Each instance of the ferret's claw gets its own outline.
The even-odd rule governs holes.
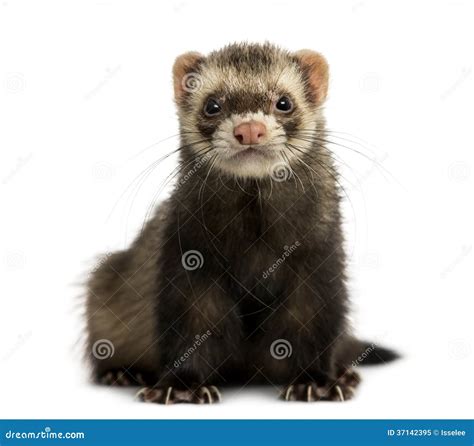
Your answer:
[[[221,402],[221,395],[217,387],[212,385],[210,386],[206,386],[200,387],[196,393],[197,401],[192,401],[201,404],[213,404]]]
[[[140,389],[139,390],[135,395],[135,399],[137,399],[142,401],[143,399],[143,395],[147,389],[148,388],[144,387]]]
[[[209,386],[209,388],[213,393],[217,399],[217,402],[221,402],[222,401],[220,392],[216,386]]]
[[[290,385],[286,390],[284,395],[284,399],[289,402],[292,395],[294,386],[292,385]]]
[[[171,393],[173,389],[171,386],[167,388],[166,395],[164,404],[167,405],[170,403]]]
[[[203,399],[203,403],[205,403],[212,404],[213,402],[212,396],[208,388],[204,386],[200,388],[201,398]],[[207,402],[206,400],[207,398]]]
[[[341,401],[345,401],[345,399],[342,391],[339,385],[336,385],[335,388],[339,396],[340,400]]]

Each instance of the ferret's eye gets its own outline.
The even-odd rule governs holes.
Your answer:
[[[279,111],[283,113],[288,113],[292,111],[293,109],[293,105],[291,101],[288,97],[284,96],[281,96],[277,101],[275,105],[275,108]]]
[[[205,115],[210,117],[215,116],[220,113],[222,108],[218,101],[212,98],[210,98],[206,103],[204,109],[204,111]]]

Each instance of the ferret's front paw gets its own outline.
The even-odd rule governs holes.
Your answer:
[[[346,369],[341,371],[337,379],[329,381],[323,385],[319,385],[314,382],[299,384],[293,384],[286,387],[280,397],[286,401],[303,401],[307,402],[320,401],[345,401],[351,399],[355,393],[355,389],[360,382],[359,374],[351,369]]]
[[[169,386],[167,387],[144,387],[137,393],[136,397],[142,401],[163,404],[191,403],[196,404],[213,404],[221,401],[221,396],[219,390],[214,386],[204,386],[200,387],[195,390],[183,390]]]
[[[314,381],[302,384],[293,384],[286,387],[280,397],[286,401],[302,401],[306,402],[321,401],[344,401],[353,397],[354,390],[351,386],[343,386],[339,384],[333,383],[334,384],[329,386],[327,385],[323,386],[317,385]]]
[[[130,386],[145,385],[146,383],[144,379],[142,374],[138,372],[136,373],[129,371],[125,369],[113,369],[115,370],[110,370],[99,376],[97,380],[100,384],[112,386],[120,386],[118,387]]]

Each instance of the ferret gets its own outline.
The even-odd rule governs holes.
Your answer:
[[[229,385],[243,386],[255,382],[278,386],[285,401],[344,401],[352,398],[360,379],[353,365],[390,361],[398,356],[394,351],[354,338],[348,320],[349,299],[346,284],[346,263],[341,226],[341,193],[335,164],[327,144],[323,107],[328,91],[328,64],[323,56],[311,50],[289,52],[271,44],[232,44],[206,56],[192,51],[177,57],[173,69],[173,82],[180,126],[179,171],[171,196],[158,207],[130,248],[107,256],[93,272],[87,285],[87,353],[97,383],[142,386],[138,394],[142,401],[169,404],[182,402],[212,404],[221,400],[221,389]]]

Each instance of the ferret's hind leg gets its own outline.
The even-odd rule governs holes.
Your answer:
[[[155,297],[156,257],[146,256],[135,249],[109,254],[91,274],[87,287],[86,318],[88,341],[86,354],[92,367],[94,381],[108,385],[154,385],[157,360],[156,344]]]

